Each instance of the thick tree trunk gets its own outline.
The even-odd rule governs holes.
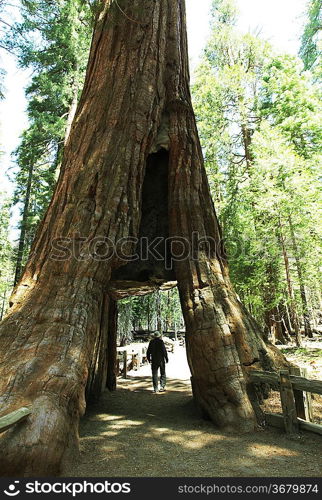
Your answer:
[[[221,427],[237,430],[253,430],[256,424],[254,412],[246,389],[248,366],[273,368],[272,347],[266,346],[257,326],[239,301],[231,286],[219,228],[211,199],[190,98],[184,0],[104,0],[98,18],[92,45],[84,89],[66,146],[60,176],[52,201],[36,238],[28,264],[11,300],[12,308],[0,327],[1,369],[1,385],[0,389],[2,414],[28,404],[32,405],[32,417],[2,435],[0,466],[3,474],[36,475],[57,473],[67,446],[77,443],[77,419],[85,410],[85,392],[97,394],[104,383],[102,366],[106,361],[111,303],[106,296],[111,273],[126,263],[126,256],[135,250],[134,238],[139,236],[144,175],[152,153],[166,149],[159,167],[168,157],[168,193],[164,193],[164,199],[168,199],[168,228],[172,243],[172,254],[186,326],[188,359],[193,378],[196,399],[204,411]],[[183,245],[189,249],[188,255],[178,258]],[[195,245],[196,234],[204,240]],[[145,282],[150,270],[142,274]],[[117,246],[118,254],[110,251]]]
[[[309,312],[304,280],[302,266],[298,247],[292,220],[290,215],[288,218],[293,249],[294,253],[297,272],[299,281],[300,289],[300,293],[302,305],[302,309],[304,325],[305,336],[312,338],[313,336],[312,330],[310,322]]]

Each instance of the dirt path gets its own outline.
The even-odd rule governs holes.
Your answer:
[[[219,477],[232,476],[322,476],[322,437],[306,433],[298,438],[290,439],[278,430],[259,431],[250,435],[229,435],[219,431],[210,422],[201,420],[193,405],[187,369],[183,353],[179,352],[171,357],[167,372],[171,377],[175,372],[178,378],[169,378],[166,393],[152,394],[149,366],[144,367],[126,380],[118,379],[118,390],[113,393],[106,392],[99,404],[92,406],[81,422],[80,430],[81,440],[81,455],[79,461],[68,464],[63,475],[82,477],[87,476],[103,477],[124,476],[182,476],[186,477],[201,476]]]

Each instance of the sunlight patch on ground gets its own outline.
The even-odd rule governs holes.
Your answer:
[[[191,373],[187,362],[186,351],[185,347],[177,346],[174,353],[168,353],[169,358],[169,362],[166,366],[166,374],[169,379],[175,379],[175,380],[185,384],[190,388],[190,379]],[[138,375],[144,377],[151,377],[151,364],[147,364],[142,366],[139,371],[133,371],[128,372],[128,376],[138,377]],[[146,387],[152,387],[152,380],[150,379],[149,381],[145,380],[144,382]]]
[[[260,444],[255,444],[257,445],[250,446],[248,452],[250,454],[257,457],[269,456],[272,457],[272,454],[281,456],[285,457],[298,456],[299,454],[298,452],[284,448],[270,445]]]
[[[126,417],[124,416],[119,416],[104,414],[97,414],[99,415],[95,415],[95,417],[89,417],[89,419],[87,420],[94,421],[107,421],[122,420]]]
[[[170,430],[154,428],[149,434],[146,434],[146,438],[154,434],[157,438],[161,432],[162,440],[168,441],[166,442],[180,446],[185,449],[189,450],[194,449],[200,449],[213,444],[216,442],[226,439],[224,436],[216,435],[210,435],[200,431],[194,431],[182,432],[178,434],[173,434],[173,431]]]
[[[143,421],[127,420],[123,419],[125,420],[119,421],[114,422],[116,423],[111,424],[111,428],[114,429],[118,429],[116,430],[123,429],[129,427],[141,426],[145,423]]]

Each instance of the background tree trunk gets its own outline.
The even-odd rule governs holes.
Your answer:
[[[23,264],[23,260],[25,245],[26,234],[28,222],[29,213],[30,209],[30,200],[32,184],[33,178],[34,166],[32,163],[29,167],[24,204],[22,215],[21,227],[20,231],[19,240],[15,270],[14,287],[18,282],[21,275]]]
[[[281,220],[279,217],[279,237],[283,255],[284,263],[286,278],[287,288],[289,299],[289,306],[291,323],[294,330],[295,336],[296,345],[301,347],[302,343],[299,320],[297,312],[292,282],[291,277],[288,254],[286,247]]]
[[[93,39],[84,89],[65,149],[60,175],[52,201],[37,234],[27,266],[11,300],[11,310],[0,326],[1,366],[1,405],[3,414],[26,404],[32,404],[32,417],[2,435],[0,466],[3,474],[20,475],[57,474],[66,448],[77,444],[78,417],[85,411],[85,385],[90,393],[103,385],[100,363],[106,362],[106,320],[111,304],[105,295],[112,271],[125,263],[116,253],[106,258],[106,237],[110,238],[109,249],[122,238],[139,236],[143,180],[149,155],[161,148],[169,150],[168,177],[169,233],[171,237],[180,238],[191,248],[196,231],[205,241],[185,258],[175,262],[175,269],[186,327],[188,359],[194,382],[195,396],[199,404],[218,426],[236,430],[253,430],[256,424],[254,412],[246,389],[248,366],[273,368],[272,348],[263,343],[260,330],[239,301],[231,286],[219,228],[211,199],[190,98],[184,0],[104,0],[101,4]],[[125,255],[135,250],[133,240],[122,246]],[[172,255],[178,255],[181,247],[178,242],[173,244]]]
[[[288,219],[290,230],[291,238],[294,254],[299,283],[303,317],[305,337],[306,336],[312,339],[313,335],[310,321],[308,303],[305,288],[305,284],[303,274],[302,265],[301,261],[295,233],[291,216],[289,216]]]

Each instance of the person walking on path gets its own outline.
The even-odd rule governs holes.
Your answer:
[[[161,392],[165,391],[166,380],[165,363],[168,363],[168,356],[165,345],[163,341],[159,332],[154,332],[154,338],[150,341],[147,352],[147,360],[151,363],[152,373],[152,378],[154,393]],[[158,372],[160,368],[160,391],[158,388]]]

